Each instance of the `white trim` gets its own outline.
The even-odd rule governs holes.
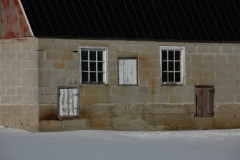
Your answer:
[[[105,74],[106,74],[103,78],[104,83],[105,83],[104,85],[107,85],[108,83],[108,49],[107,47],[103,47],[89,46],[79,46],[79,56],[80,54],[79,59],[80,63],[79,69],[80,77],[80,84],[85,85],[92,85],[91,83],[87,84],[88,83],[84,84],[82,82],[82,71],[81,64],[82,66],[81,53],[80,55],[82,49],[93,50],[104,50],[103,61],[105,61],[105,65],[107,65],[103,68],[105,68]],[[103,84],[95,84],[97,85],[101,85]]]
[[[19,3],[24,15],[26,21],[30,31],[31,35],[34,36],[33,32],[27,17],[24,9],[22,5],[21,0],[18,0]]]
[[[160,46],[160,68],[161,66],[160,70],[161,84],[164,85],[181,85],[185,86],[186,77],[185,74],[185,46]],[[162,50],[180,50],[182,54],[181,55],[181,68],[180,70],[181,74],[181,78],[180,82],[162,82]]]

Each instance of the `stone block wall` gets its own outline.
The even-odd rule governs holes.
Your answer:
[[[239,84],[240,84],[238,67],[240,64],[240,44],[200,43],[180,43],[164,42],[130,41],[84,40],[48,39],[39,39],[39,53],[38,57],[39,81],[39,102],[40,106],[39,114],[40,124],[39,131],[54,131],[84,129],[101,129],[124,130],[170,130],[193,129],[232,128],[240,127],[238,115],[240,108],[239,101],[240,92]],[[79,46],[108,47],[108,85],[84,85],[80,84],[79,57]],[[185,46],[185,68],[186,82],[184,86],[162,86],[160,75],[160,59],[159,46]],[[57,114],[58,110],[57,105],[57,86],[79,86],[80,95],[79,98],[80,104],[79,117],[70,119],[58,118]],[[195,108],[194,85],[214,85],[216,90],[215,97],[215,114],[214,118],[194,118],[194,112]],[[118,86],[117,57],[138,57],[138,86]],[[224,123],[227,116],[231,120],[231,124]],[[228,109],[222,112],[227,105]]]
[[[0,40],[0,125],[8,127],[20,128],[25,129],[31,131],[38,131],[38,92],[38,40],[35,38],[21,38],[17,39],[4,39]]]

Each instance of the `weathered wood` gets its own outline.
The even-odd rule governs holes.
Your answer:
[[[135,59],[119,59],[119,64],[118,62],[119,68],[119,85],[133,85],[137,84],[137,60]]]

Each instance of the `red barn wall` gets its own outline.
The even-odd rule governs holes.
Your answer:
[[[27,37],[32,36],[31,32],[28,26],[24,13],[18,0],[0,0],[0,38],[5,39],[15,38],[22,37]]]

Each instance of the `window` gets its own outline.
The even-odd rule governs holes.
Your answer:
[[[135,58],[119,58],[118,61],[118,79],[119,85],[137,85],[137,59]]]
[[[184,85],[184,78],[185,71],[184,73],[185,65],[185,60],[184,62],[185,54],[185,48],[183,47],[165,46],[161,46],[160,49],[160,56],[161,68],[161,72],[162,84],[165,85]]]
[[[107,72],[106,68],[107,58],[107,52],[106,48],[80,48],[81,66],[81,76],[82,84],[107,84]]]
[[[79,115],[78,112],[78,103],[79,105],[78,98],[78,88],[76,87],[58,87],[58,116],[62,118],[63,117],[75,117]]]
[[[195,103],[196,107],[195,114],[196,117],[213,117],[214,115],[214,98],[215,90],[214,86],[210,86],[199,85],[195,86]]]

